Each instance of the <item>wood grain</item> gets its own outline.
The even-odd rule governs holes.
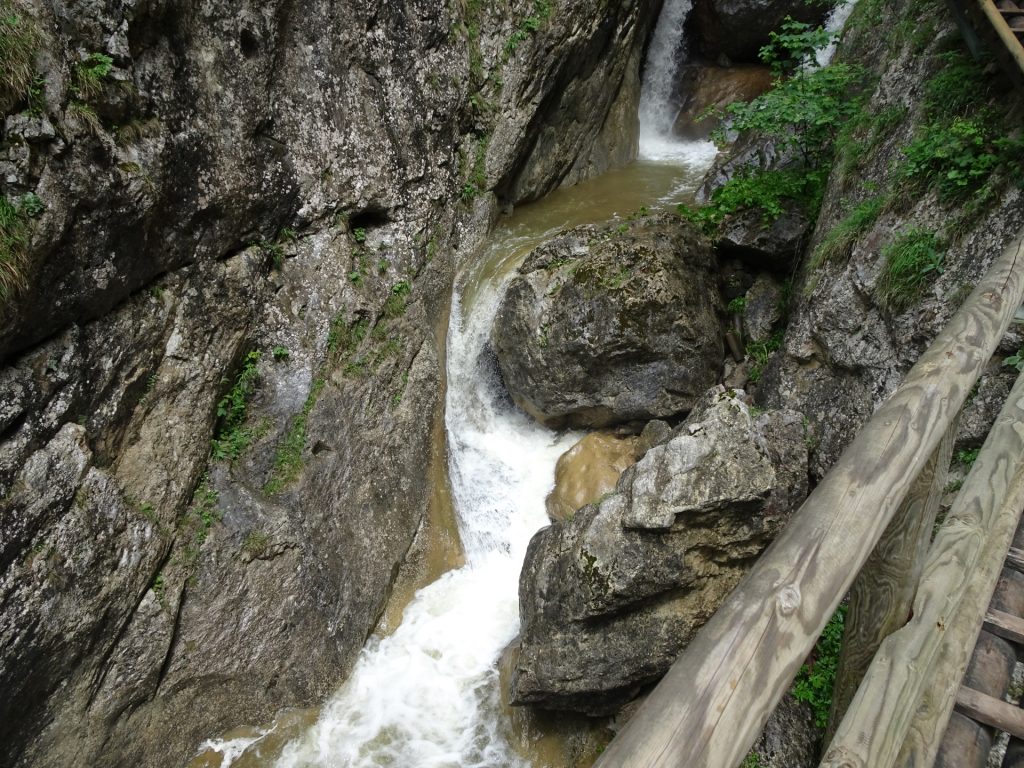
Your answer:
[[[884,768],[896,765],[930,683],[941,675],[941,682],[955,694],[984,617],[1024,502],[1024,377],[1019,377],[929,551],[910,622],[883,641],[828,749],[821,767],[854,766]],[[969,637],[962,668],[943,667],[941,651],[944,638],[962,622],[966,628],[961,632]]]
[[[943,439],[918,476],[853,585],[846,615],[840,660],[838,665],[828,728],[824,743],[829,743],[874,656],[883,639],[907,623],[932,535],[939,504],[943,494],[959,417],[955,417]]]
[[[936,448],[994,350],[1024,294],[1022,232],[1001,255],[965,303],[907,375],[902,386],[875,413],[776,540],[691,643],[596,763],[602,768],[731,768],[739,764],[891,519],[900,502]]]

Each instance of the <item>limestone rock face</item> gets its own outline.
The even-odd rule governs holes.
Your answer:
[[[551,426],[600,427],[619,422],[665,417],[688,411],[702,392],[716,381],[722,365],[723,343],[713,257],[707,241],[677,217],[665,215],[631,221],[623,230],[580,227],[555,238],[532,252],[511,281],[497,313],[491,338],[505,384],[517,404],[533,417]]]
[[[541,530],[531,542],[520,583],[522,627],[520,655],[511,684],[514,702],[553,709],[569,709],[594,715],[611,713],[662,674],[785,523],[807,492],[806,449],[800,417],[792,412],[771,412],[753,419],[740,394],[716,387],[703,399],[669,441],[653,448],[622,476],[614,494],[577,512],[571,520]]]
[[[674,126],[674,132],[678,135],[694,139],[706,139],[720,122],[705,112],[710,109],[719,109],[738,101],[750,101],[765,92],[771,86],[771,74],[766,66],[745,65],[730,67],[723,67],[707,64],[694,64],[683,68],[677,78],[675,87],[681,105]]]
[[[200,742],[238,724],[263,722],[280,707],[318,704],[343,680],[384,608],[395,576],[424,534],[431,482],[428,464],[443,378],[433,330],[447,305],[454,270],[485,234],[498,200],[514,204],[625,160],[634,152],[641,48],[656,17],[653,0],[566,0],[510,51],[507,43],[536,8],[531,0],[503,4],[361,3],[344,0],[207,2],[187,8],[161,2],[24,0],[12,6],[38,31],[37,96],[3,98],[0,173],[8,203],[27,206],[22,288],[0,301],[0,690],[0,764],[39,767],[81,765],[160,767],[184,763]],[[211,461],[211,438],[224,431],[220,400],[250,363],[254,378],[231,457]],[[82,87],[81,70],[103,60],[110,62],[94,87]]]

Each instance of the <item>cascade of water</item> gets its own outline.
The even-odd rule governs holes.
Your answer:
[[[692,5],[692,0],[665,0],[648,51],[644,72],[639,109],[639,157],[644,160],[677,164],[694,164],[701,166],[709,164],[718,150],[712,142],[683,141],[674,135],[673,128],[681,106],[674,96],[678,69],[687,61],[687,46],[684,34],[684,25]]]

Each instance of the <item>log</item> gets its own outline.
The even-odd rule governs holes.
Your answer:
[[[888,768],[896,764],[929,684],[936,679],[954,694],[965,670],[967,657],[975,642],[1018,521],[1024,493],[1024,377],[1018,378],[932,546],[918,591],[912,620],[882,643],[821,764],[822,768],[852,767]],[[961,633],[968,638],[960,666],[941,667],[942,645],[947,633]],[[943,698],[941,705],[933,709],[932,718],[944,718],[928,729],[941,732],[950,713]],[[917,766],[932,765],[917,759],[915,751],[907,764]]]
[[[932,535],[937,512],[944,490],[959,418],[954,418],[940,444],[914,483],[853,585],[845,621],[841,655],[837,669],[829,723],[824,743],[829,743],[879,646],[886,637],[904,625],[909,617]]]
[[[943,437],[991,355],[1024,294],[1024,275],[1016,264],[1024,259],[1023,230],[996,260],[980,284],[908,374],[900,388],[876,412],[774,542],[689,645],[635,715],[611,743],[596,764],[602,768],[731,768],[740,763],[891,519],[900,502]]]
[[[1011,547],[1007,555],[1006,564],[1009,567],[1019,572],[1024,572],[1024,550],[1015,547]]]

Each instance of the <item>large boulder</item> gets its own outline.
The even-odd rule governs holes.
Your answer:
[[[701,393],[716,382],[722,366],[723,346],[715,262],[709,243],[689,224],[669,214],[639,218],[615,228],[578,227],[549,241],[531,253],[509,284],[495,320],[491,338],[505,384],[517,405],[548,426],[601,427],[616,423],[673,416],[690,410]]]
[[[674,87],[680,103],[680,108],[674,124],[674,134],[692,139],[706,139],[721,123],[711,110],[717,111],[735,102],[752,100],[770,88],[772,79],[769,68],[765,66],[747,65],[723,67],[705,63],[697,63],[682,67],[677,75]]]
[[[576,513],[572,519],[540,531],[530,544],[520,583],[522,629],[520,654],[512,680],[512,702],[600,715],[613,712],[663,673],[786,522],[807,491],[806,448],[800,416],[786,411],[766,413],[754,418],[738,392],[715,387],[667,442],[655,447],[621,476],[616,492]]]

